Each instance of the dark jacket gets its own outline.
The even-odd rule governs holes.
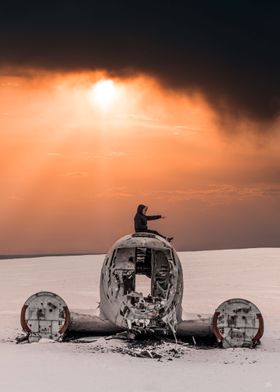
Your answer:
[[[161,218],[162,217],[161,215],[157,215],[149,216],[143,214],[143,210],[145,207],[145,205],[142,205],[142,204],[138,206],[136,216],[135,214],[134,221],[135,231],[138,232],[144,231],[143,232],[147,231],[148,227],[147,226],[147,221],[152,220],[156,220]]]

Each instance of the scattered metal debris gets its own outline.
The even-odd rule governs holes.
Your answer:
[[[123,342],[112,345],[107,345],[101,342],[89,348],[90,352],[95,353],[116,353],[126,355],[137,358],[146,358],[153,359],[161,361],[169,361],[180,358],[185,355],[190,349],[189,345],[184,343],[179,344],[179,345],[173,342],[169,342],[164,340],[156,341],[147,340],[143,341]]]

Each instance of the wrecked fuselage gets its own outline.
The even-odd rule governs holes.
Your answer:
[[[181,320],[182,310],[181,306],[183,290],[183,279],[181,263],[175,251],[169,242],[153,234],[137,233],[123,238],[115,244],[105,258],[101,272],[100,289],[100,295],[101,301],[100,305],[101,313],[104,317],[119,327],[131,330],[135,332],[159,332],[163,334],[174,332],[177,324]],[[137,284],[139,275],[145,276],[148,280],[149,292],[144,293]]]
[[[129,338],[150,334],[163,335],[173,335],[181,339],[190,339],[196,344],[197,340],[206,340],[218,343],[225,347],[254,347],[259,343],[264,331],[264,323],[260,310],[251,302],[245,299],[237,298],[226,300],[216,308],[215,312],[204,318],[199,315],[193,319],[182,320],[183,277],[181,264],[176,252],[170,243],[161,237],[151,233],[136,233],[124,237],[115,243],[105,258],[101,272],[100,285],[100,315],[82,314],[71,311],[64,300],[57,294],[45,291],[35,293],[26,300],[21,310],[21,325],[29,342],[38,341],[43,338],[61,341],[67,337],[88,335],[111,334],[126,331]]]

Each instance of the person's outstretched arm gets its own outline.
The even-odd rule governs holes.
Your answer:
[[[162,217],[162,215],[156,215],[148,216],[146,215],[147,220],[155,220],[163,218]]]

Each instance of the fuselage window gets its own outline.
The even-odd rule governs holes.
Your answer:
[[[113,273],[118,283],[118,287],[123,287],[123,294],[125,295],[131,292],[135,291],[135,248],[119,248],[113,258]]]
[[[154,253],[153,267],[152,276],[152,295],[157,297],[161,297],[166,298],[167,294],[170,283],[170,265],[167,256],[166,252],[159,250],[155,250]]]

